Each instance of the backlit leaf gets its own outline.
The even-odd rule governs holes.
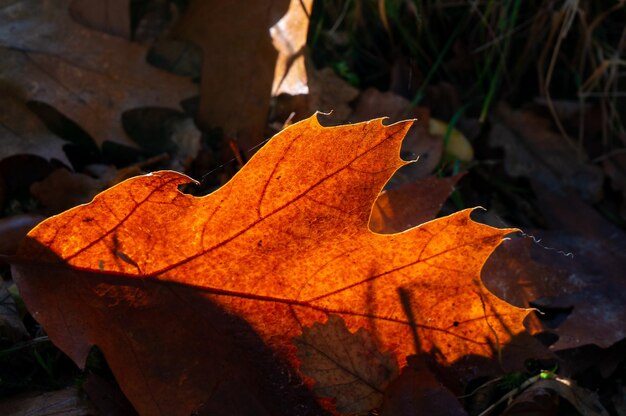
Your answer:
[[[263,364],[267,357],[283,359],[297,369],[299,363],[293,340],[306,328],[333,315],[343,318],[348,331],[368,330],[381,351],[391,351],[402,366],[407,355],[427,351],[444,366],[468,355],[494,357],[498,349],[523,330],[522,321],[528,311],[503,302],[484,289],[479,276],[484,261],[511,229],[497,229],[471,221],[469,209],[397,234],[375,234],[367,227],[372,206],[386,181],[404,162],[397,156],[410,121],[384,127],[381,120],[329,128],[321,127],[315,116],[287,128],[262,148],[231,181],[207,197],[193,197],[177,189],[192,179],[168,170],[127,180],[96,196],[93,201],[45,221],[30,233],[18,254],[20,263],[13,270],[25,301],[57,345],[82,366],[91,345],[98,344],[130,400],[141,414],[188,414],[194,411],[234,412],[234,406],[253,406],[242,413],[264,410],[270,414],[296,414],[294,409],[279,401],[267,397],[268,388],[256,382],[279,383],[281,378],[268,375],[277,364]]]

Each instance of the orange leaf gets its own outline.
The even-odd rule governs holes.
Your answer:
[[[264,398],[265,391],[254,380],[272,378],[249,368],[267,356],[285,357],[295,368],[298,364],[292,339],[317,322],[325,322],[330,314],[342,316],[350,333],[364,327],[384,350],[390,350],[402,365],[406,356],[420,351],[433,353],[443,365],[467,355],[493,357],[494,351],[523,330],[522,321],[528,311],[511,306],[488,292],[478,278],[484,261],[511,229],[497,229],[471,221],[469,209],[397,234],[374,234],[368,227],[371,208],[387,179],[404,163],[398,156],[401,142],[411,122],[384,126],[381,120],[329,128],[322,127],[315,116],[287,128],[263,147],[231,181],[209,196],[195,197],[181,193],[177,187],[192,180],[182,174],[166,171],[130,179],[96,196],[94,201],[47,220],[32,231],[18,253],[21,263],[13,267],[23,298],[54,341],[78,363],[83,364],[90,345],[99,345],[133,405],[143,414],[188,414],[200,408],[232,413],[231,405],[252,406],[275,415],[280,404]]]

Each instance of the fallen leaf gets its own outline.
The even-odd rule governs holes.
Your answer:
[[[557,267],[551,261],[547,264],[536,260],[536,250],[541,250],[541,245],[533,249],[534,239],[529,238],[513,238],[503,242],[486,262],[482,274],[485,285],[493,292],[510,303],[522,307],[530,307],[532,302],[542,297],[550,296],[563,288],[563,283],[567,277],[565,272]],[[540,332],[544,329],[541,324],[535,321],[531,327],[534,333]],[[554,256],[564,256],[568,253],[555,251],[548,254]]]
[[[603,176],[602,172],[598,167],[587,162],[586,157],[569,144],[566,138],[552,131],[550,127],[550,121],[529,111],[513,110],[504,104],[500,104],[496,109],[494,115],[494,125],[490,134],[490,144],[495,147],[503,148],[505,153],[505,166],[508,174],[515,177],[521,176],[541,181],[544,186],[554,191],[572,189],[586,201],[597,202],[602,196]]]
[[[623,254],[616,253],[612,247],[602,242],[563,232],[542,232],[536,231],[531,233],[538,243],[529,238],[513,239],[504,242],[487,262],[483,272],[483,279],[487,287],[500,297],[517,306],[533,305],[543,308],[572,309],[569,314],[556,323],[539,321],[534,321],[532,328],[535,333],[544,331],[558,335],[551,348],[556,351],[593,344],[606,348],[626,337],[626,333],[623,323],[626,318],[626,302],[622,272],[626,264]]]
[[[19,154],[29,154],[36,155],[48,160],[55,159],[69,166],[70,163],[63,149],[66,142],[48,130],[38,117],[28,109],[26,102],[13,95],[10,90],[6,89],[4,83],[0,81],[0,107],[2,111],[0,115],[0,140],[3,144],[0,148],[0,160]],[[0,57],[3,54],[0,48]]]
[[[64,351],[84,366],[92,343],[100,346],[123,391],[139,414],[158,415],[222,414],[227,415],[327,415],[316,404],[296,373],[284,365],[276,354],[263,345],[247,323],[236,316],[222,310],[195,288],[142,282],[138,279],[112,275],[103,281],[104,276],[76,271],[70,274],[58,273],[44,266],[35,268],[41,279],[37,286],[49,293],[35,305],[31,303],[30,311],[38,319],[46,321],[46,331]],[[31,298],[29,290],[22,284],[20,293],[23,298]],[[130,260],[122,253],[118,253],[118,261]],[[51,311],[55,316],[44,318]],[[146,325],[153,321],[157,326]]]
[[[626,265],[626,260],[622,251],[615,255],[615,247],[609,246],[604,242],[570,234],[554,232],[537,235],[547,247],[554,247],[566,253],[572,253],[571,257],[559,256],[553,264],[559,268],[567,272],[567,280],[561,282],[560,290],[537,301],[538,306],[565,308],[574,307],[566,320],[551,330],[560,336],[558,340],[552,347],[555,351],[589,344],[593,344],[606,348],[626,337],[626,329],[623,324],[626,314],[626,294],[622,271]],[[549,261],[544,258],[543,262]]]
[[[373,207],[370,219],[370,228],[373,232],[382,233],[397,233],[431,220],[435,217],[448,197],[453,191],[456,183],[463,175],[457,175],[453,177],[441,178],[433,176],[419,179],[412,183],[406,184],[394,189],[382,191]]]
[[[294,342],[298,349],[297,355],[300,361],[300,371],[315,380],[314,391],[318,396],[335,398],[335,408],[342,413],[363,413],[379,406],[382,400],[382,395],[390,381],[398,375],[398,364],[393,354],[380,352],[373,337],[362,328],[355,333],[350,332],[341,318],[331,314],[325,324],[316,323],[310,328],[304,328],[302,334],[294,338]]]
[[[89,201],[98,193],[106,188],[106,182],[81,173],[75,173],[63,168],[58,168],[42,181],[36,182],[30,187],[31,194],[45,207],[46,214],[53,215],[78,205]]]
[[[293,338],[330,315],[342,316],[350,333],[365,329],[375,338],[379,350],[390,350],[402,366],[406,356],[420,350],[434,355],[442,367],[468,354],[489,358],[524,330],[522,322],[528,311],[511,306],[487,292],[478,277],[484,261],[511,229],[497,229],[471,221],[469,209],[397,234],[374,234],[367,228],[371,208],[386,181],[404,162],[397,155],[410,122],[384,126],[381,120],[324,129],[314,116],[284,130],[261,149],[227,184],[207,197],[195,197],[181,193],[177,187],[193,180],[179,173],[164,171],[128,180],[96,196],[92,202],[45,221],[32,231],[20,249],[12,270],[25,302],[56,344],[81,366],[92,343],[100,346],[126,395],[141,414],[189,414],[202,406],[220,406],[232,400],[217,400],[223,395],[240,398],[233,404],[254,407],[274,414],[287,413],[287,399],[274,400],[268,390],[280,356],[298,368]]]
[[[272,95],[287,94],[294,95],[305,94],[309,92],[304,50],[306,43],[313,0],[290,0],[289,8],[285,14],[275,25],[270,28],[270,32],[274,46],[278,52],[273,82]]]
[[[546,279],[559,289],[553,292],[546,291],[539,306],[574,308],[567,319],[554,330],[560,337],[553,347],[555,350],[574,347],[590,343],[606,348],[626,337],[626,333],[623,322],[626,317],[626,302],[622,272],[626,264],[626,235],[623,230],[610,222],[595,209],[574,193],[558,192],[547,189],[534,181],[530,181],[539,202],[539,207],[552,231],[533,233],[538,238],[543,239],[540,245],[546,246],[555,250],[542,250],[538,247],[534,247],[534,255],[541,262],[553,268],[552,276]],[[559,256],[549,256],[550,252],[571,253],[569,257]],[[539,279],[544,278],[541,274],[532,275]],[[543,287],[543,283],[537,282],[539,287]],[[565,275],[561,281],[556,280]]]
[[[146,106],[180,108],[180,101],[195,94],[197,90],[190,80],[170,74],[147,65],[145,61],[146,48],[119,38],[88,29],[72,20],[68,12],[69,0],[52,0],[42,4],[35,0],[10,1],[5,0],[0,3],[0,79],[22,93],[25,99],[47,103],[81,126],[100,145],[107,141],[133,146],[133,142],[127,138],[121,126],[120,117],[125,110]]]

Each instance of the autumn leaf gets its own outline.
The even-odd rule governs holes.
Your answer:
[[[381,120],[329,128],[321,127],[315,115],[284,130],[261,149],[230,182],[206,198],[182,194],[177,187],[193,180],[179,173],[165,171],[130,179],[96,196],[93,201],[45,221],[32,231],[20,249],[13,273],[26,303],[54,342],[81,366],[92,344],[100,346],[126,395],[141,414],[186,414],[205,411],[256,414],[296,414],[297,405],[287,408],[290,396],[297,403],[299,390],[291,396],[281,391],[279,401],[274,388],[290,373],[278,364],[283,359],[297,369],[299,361],[293,339],[318,322],[326,322],[330,315],[341,317],[350,333],[367,330],[381,351],[390,351],[402,366],[406,356],[418,352],[431,353],[443,367],[469,355],[491,358],[515,336],[525,330],[521,323],[528,311],[510,305],[490,294],[480,282],[480,271],[485,260],[511,229],[497,229],[472,221],[469,209],[396,234],[375,234],[367,227],[372,206],[386,181],[405,162],[398,158],[401,142],[411,123],[403,122],[384,127]]]

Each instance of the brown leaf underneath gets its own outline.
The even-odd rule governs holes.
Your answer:
[[[51,0],[42,5],[37,0],[23,0],[0,8],[0,77],[6,79],[29,100],[40,101],[50,105],[82,127],[100,145],[107,141],[133,146],[133,142],[126,136],[120,122],[121,114],[126,110],[142,106],[150,106],[180,108],[180,101],[195,94],[197,89],[191,81],[151,67],[145,62],[146,48],[119,38],[89,29],[70,18],[68,11],[70,0]]]
[[[49,131],[37,116],[29,110],[24,99],[17,98],[4,83],[0,82],[0,107],[2,111],[0,115],[0,140],[2,144],[0,148],[0,160],[19,154],[30,154],[39,156],[47,160],[55,159],[69,165],[69,161],[63,149],[63,145],[67,143]],[[0,47],[0,61],[5,55],[5,51]]]
[[[394,189],[383,191],[374,205],[370,219],[370,227],[372,231],[379,233],[393,233],[400,232],[431,220],[436,216],[444,202],[451,194],[457,181],[463,176],[461,174],[456,176],[447,178],[427,177]]]
[[[506,156],[505,161],[506,172],[515,177],[522,176],[540,181],[552,191],[566,190],[570,189],[576,191],[583,199],[596,203],[602,195],[603,173],[598,167],[587,162],[586,158],[581,149],[577,149],[564,137],[556,133],[551,129],[549,120],[541,117],[529,111],[514,111],[504,104],[500,104],[495,111],[495,122],[490,134],[490,142],[492,146],[503,148]]]
[[[532,327],[533,332],[549,332],[558,336],[551,348],[556,351],[578,347],[588,344],[594,344],[606,348],[623,339],[626,335],[623,323],[626,318],[626,299],[622,272],[626,263],[623,255],[611,253],[615,249],[604,242],[562,232],[537,232],[532,233],[541,243],[536,243],[529,238],[506,241],[485,265],[484,274],[485,283],[490,290],[510,302],[519,306],[536,305],[541,308],[558,309],[569,312],[556,322],[534,320]]]
[[[374,338],[366,331],[361,329],[355,333],[349,332],[342,319],[335,315],[331,315],[325,324],[316,323],[310,328],[305,328],[300,336],[293,339],[298,349],[297,355],[300,361],[300,371],[314,380],[314,390],[317,396],[335,398],[335,408],[342,413],[363,413],[379,406],[382,400],[382,395],[390,381],[398,375],[398,365],[393,354],[379,351]]]

